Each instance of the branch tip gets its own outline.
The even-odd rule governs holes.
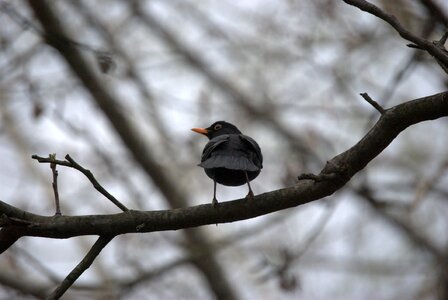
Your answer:
[[[414,44],[410,43],[412,44],[409,44],[405,45],[410,48],[412,48],[420,50],[425,50],[424,48],[418,45]]]
[[[370,104],[378,111],[379,111],[382,116],[386,111],[379,103],[374,100],[366,93],[360,93],[361,96]]]

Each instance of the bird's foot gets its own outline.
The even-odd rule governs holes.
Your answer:
[[[216,198],[214,197],[212,201],[212,206],[215,207],[218,205],[218,202]]]

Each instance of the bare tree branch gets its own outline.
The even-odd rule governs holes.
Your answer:
[[[53,178],[52,187],[54,192],[55,200],[55,209],[56,207],[55,215],[61,215],[61,211],[59,198],[59,194],[57,182],[58,172],[56,168],[56,163],[52,162],[50,163],[50,167],[52,171]],[[51,154],[50,153],[49,158],[54,160],[56,158],[56,154]]]
[[[47,158],[38,156],[36,155],[32,155],[32,158],[36,160],[41,163],[50,163],[50,165],[60,165],[73,168],[79,171],[85,175],[89,180],[97,191],[98,191],[123,211],[128,211],[129,209],[118,200],[105,189],[99,183],[94,176],[90,170],[86,169],[77,163],[68,153],[65,157],[66,161],[57,160],[51,155]]]
[[[113,239],[113,236],[100,236],[90,250],[82,260],[72,271],[61,283],[46,299],[48,300],[59,299],[67,290],[79,277],[84,271],[88,269],[104,247]]]
[[[360,95],[370,104],[382,115],[385,113],[385,109],[377,102],[370,97],[367,93],[361,93]]]
[[[72,216],[44,217],[25,212],[0,201],[0,214],[5,214],[9,218],[18,218],[21,222],[9,225],[3,224],[3,230],[11,228],[20,228],[21,235],[60,238],[66,238],[82,235],[115,235],[134,232],[148,232],[180,229],[204,225],[231,222],[252,218],[280,210],[304,204],[331,195],[345,185],[355,174],[361,170],[393,141],[401,131],[414,124],[427,120],[431,120],[448,116],[448,92],[438,94],[406,102],[388,109],[369,132],[355,145],[329,161],[320,174],[336,174],[335,179],[318,181],[312,180],[303,180],[294,186],[262,194],[254,197],[254,201],[247,201],[242,199],[221,203],[216,209],[209,204],[177,209],[145,212],[141,211],[130,211],[113,215]]]

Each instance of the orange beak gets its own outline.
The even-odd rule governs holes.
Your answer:
[[[192,128],[191,130],[197,133],[204,134],[202,135],[206,135],[208,134],[208,130],[204,128]]]

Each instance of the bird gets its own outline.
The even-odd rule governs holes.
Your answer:
[[[246,198],[253,198],[254,194],[249,182],[256,178],[260,173],[262,168],[263,158],[260,147],[256,141],[250,137],[244,134],[234,125],[225,121],[218,121],[206,128],[192,128],[191,130],[197,133],[205,135],[209,140],[202,152],[201,163],[197,165],[203,168],[207,176],[213,180],[214,186],[212,205],[216,206],[218,203],[216,196],[216,189],[217,183],[227,186],[240,186],[247,183],[249,191]]]

